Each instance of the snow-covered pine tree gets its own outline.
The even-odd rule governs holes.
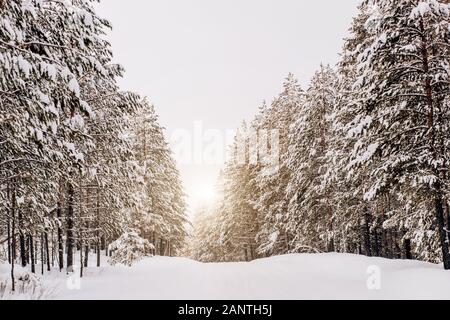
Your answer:
[[[323,68],[315,76],[305,98],[300,90],[288,90],[269,107],[263,107],[251,125],[253,131],[287,128],[290,134],[281,133],[281,167],[278,175],[265,175],[267,167],[260,158],[256,165],[238,169],[228,162],[225,173],[226,186],[240,186],[241,190],[229,192],[207,218],[202,219],[202,239],[197,242],[199,250],[209,248],[198,256],[207,261],[240,259],[235,236],[245,231],[240,219],[244,216],[233,214],[250,194],[251,203],[256,210],[258,223],[257,244],[262,254],[271,255],[292,251],[311,250],[324,250],[355,253],[393,258],[416,258],[436,262],[443,261],[437,254],[438,249],[446,262],[448,243],[446,228],[449,222],[448,185],[448,107],[449,93],[448,33],[449,12],[448,1],[413,1],[367,0],[362,3],[352,25],[350,37],[346,39],[337,74],[331,68]],[[204,230],[217,226],[210,234]],[[288,91],[298,93],[289,96]],[[288,105],[297,105],[292,110]]]
[[[290,178],[291,171],[281,159],[287,151],[289,145],[288,134],[290,126],[295,120],[303,100],[303,92],[297,80],[293,74],[289,74],[283,85],[283,91],[273,102],[270,107],[261,110],[261,114],[257,116],[257,120],[252,125],[252,130],[258,133],[258,139],[261,139],[261,132],[265,132],[270,137],[272,131],[278,131],[279,140],[276,146],[269,146],[269,148],[279,147],[278,153],[280,158],[279,164],[275,169],[272,161],[264,161],[263,157],[259,158],[253,183],[257,190],[254,192],[253,201],[254,208],[258,211],[258,220],[260,224],[257,240],[259,245],[258,253],[263,254],[282,254],[288,252],[290,248],[289,244],[293,236],[288,233],[286,224],[287,220],[288,200],[286,198],[286,190],[287,184]]]
[[[230,251],[226,246],[222,240],[221,235],[221,225],[222,227],[221,219],[222,215],[218,209],[221,206],[209,206],[205,205],[196,209],[196,211],[193,222],[193,226],[186,243],[183,254],[198,261],[207,262],[216,262],[227,261],[226,259],[230,257],[229,255]]]
[[[0,10],[0,105],[0,233],[6,236],[11,267],[19,258],[24,266],[30,262],[33,272],[38,261],[44,271],[44,259],[48,270],[56,263],[70,271],[74,263],[74,253],[77,248],[86,265],[89,249],[97,251],[97,266],[101,247],[107,250],[107,243],[116,239],[131,225],[131,211],[137,207],[137,197],[130,195],[140,184],[140,168],[132,143],[133,119],[143,104],[138,95],[119,91],[116,80],[123,74],[123,68],[112,63],[111,45],[104,39],[105,32],[110,26],[109,22],[97,16],[91,0],[71,0],[63,2],[24,0],[3,1]],[[166,246],[168,254],[176,252],[184,240],[185,204],[178,173],[173,159],[167,157],[161,176],[171,204],[165,222],[170,231]],[[40,253],[40,261],[32,259]]]
[[[356,125],[363,128],[359,134],[354,150],[352,165],[370,164],[371,169],[368,175],[372,185],[365,193],[365,200],[375,199],[397,187],[405,194],[425,201],[417,207],[422,209],[418,214],[424,216],[434,215],[445,269],[450,269],[450,258],[444,216],[445,200],[448,183],[449,110],[448,106],[449,78],[449,5],[435,0],[423,1],[405,1],[375,0],[365,2],[371,9],[371,15],[367,23],[368,30],[373,40],[368,48],[360,47],[353,53],[358,56],[357,63],[359,75],[356,87],[360,96]],[[406,202],[414,199],[407,196]]]
[[[112,256],[110,259],[110,263],[113,265],[118,264],[122,264],[127,266],[131,266],[135,263],[139,261],[143,258],[151,255],[154,250],[154,246],[146,239],[141,238],[136,230],[127,230],[115,241],[111,243],[110,247],[112,251]]]
[[[348,170],[348,164],[351,160],[350,156],[356,141],[353,134],[354,127],[352,123],[357,109],[357,92],[353,88],[357,76],[356,57],[353,53],[357,48],[361,50],[368,47],[371,39],[366,28],[369,16],[367,4],[363,3],[359,8],[359,14],[354,18],[350,31],[350,36],[345,41],[342,57],[338,67],[338,82],[336,88],[335,102],[330,116],[332,125],[330,129],[328,148],[325,161],[329,164],[323,179],[329,191],[328,200],[333,206],[333,220],[335,227],[335,249],[340,252],[364,253],[371,256],[370,236],[372,211],[368,209],[370,205],[363,200],[364,185],[368,180],[365,175],[368,167],[360,168],[357,176]],[[357,132],[363,129],[358,127]]]
[[[104,85],[103,92],[91,93],[94,98],[90,99],[95,116],[88,119],[85,124],[89,133],[93,140],[93,146],[86,152],[84,168],[80,174],[77,185],[80,193],[85,195],[79,200],[80,204],[76,206],[80,211],[79,228],[83,228],[83,239],[79,240],[79,245],[85,247],[85,266],[87,266],[90,247],[94,248],[97,255],[97,266],[100,266],[100,250],[106,250],[108,242],[122,234],[127,226],[124,222],[128,219],[124,214],[124,209],[132,205],[128,194],[133,190],[133,186],[136,182],[132,179],[132,169],[128,163],[133,160],[133,152],[128,134],[133,130],[131,120],[141,103],[139,97],[133,93],[119,92],[115,84],[111,82],[110,87]],[[100,80],[94,83],[100,84]]]
[[[291,173],[287,188],[287,196],[289,200],[287,223],[289,232],[294,235],[292,240],[291,251],[296,252],[307,250],[334,251],[334,207],[329,198],[332,189],[324,183],[324,175],[328,170],[326,155],[329,145],[331,126],[331,120],[330,116],[336,100],[336,92],[337,78],[333,69],[328,66],[321,66],[319,71],[315,74],[306,93],[306,97],[298,112],[298,118],[289,130],[289,147],[283,159]]]
[[[232,248],[231,252],[227,252],[227,261],[248,261],[253,260],[257,257],[256,248],[256,237],[258,230],[257,212],[252,205],[252,198],[255,190],[252,167],[249,150],[250,142],[249,132],[245,121],[239,129],[232,147],[231,158],[227,161],[223,174],[223,183],[222,228],[222,240],[226,248]],[[239,153],[245,151],[245,155]]]
[[[167,255],[174,254],[183,247],[186,234],[185,227],[187,220],[185,213],[186,209],[184,192],[182,188],[180,176],[168,145],[165,139],[163,129],[159,124],[154,106],[145,100],[135,119],[134,148],[141,172],[142,188],[140,194],[139,206],[133,218],[134,227],[140,230],[143,237],[149,239],[154,245],[159,255]]]

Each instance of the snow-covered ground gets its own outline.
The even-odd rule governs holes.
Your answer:
[[[249,263],[202,264],[188,259],[158,257],[145,259],[130,268],[122,266],[107,266],[99,269],[92,267],[87,270],[84,278],[80,282],[78,277],[61,274],[55,270],[43,280],[47,292],[43,297],[49,299],[170,299],[180,300],[189,299],[193,300],[202,299],[266,299],[270,300],[289,299],[450,299],[450,273],[443,270],[441,266],[415,261],[397,261],[344,254],[299,254],[282,256],[259,260]],[[4,276],[8,266],[4,265],[0,267],[0,275]]]

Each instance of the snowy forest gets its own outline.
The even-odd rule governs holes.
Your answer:
[[[337,253],[429,262],[450,269],[450,5],[449,0],[362,0],[343,45],[338,65],[320,65],[307,87],[303,88],[293,73],[287,76],[281,93],[270,103],[263,103],[251,122],[243,122],[238,129],[231,155],[217,180],[215,202],[196,209],[194,221],[190,221],[180,173],[151,98],[120,89],[118,81],[126,72],[113,58],[113,49],[106,36],[112,24],[95,13],[94,0],[0,0],[0,299],[4,292],[22,290],[29,278],[55,272],[83,277],[88,266],[103,267],[103,261],[130,266],[145,256],[186,257],[202,262],[247,262],[279,255]],[[255,161],[247,157],[244,164],[236,158],[240,141],[251,147],[254,138],[272,129],[280,134],[276,145],[264,145],[266,149],[279,148],[279,161],[276,168],[262,156]]]
[[[95,252],[97,267],[101,264],[100,253],[110,255],[108,248],[115,252],[115,261],[129,260],[127,246],[141,249],[143,254],[176,255],[183,244],[186,220],[184,196],[178,171],[152,103],[132,92],[121,92],[116,81],[125,72],[121,66],[113,63],[111,45],[102,37],[110,26],[109,22],[97,16],[90,1],[34,1],[10,0],[0,2],[0,104],[0,241],[4,250],[1,254],[11,265],[11,274],[14,279],[14,261],[34,272],[45,273],[55,266],[72,271],[77,251],[82,262],[80,274],[87,265],[90,252]]]
[[[375,0],[362,2],[351,26],[350,35],[344,42],[340,63],[335,67],[322,64],[307,88],[302,88],[291,73],[285,81],[283,92],[269,105],[263,104],[252,122],[241,127],[235,141],[252,138],[250,133],[278,129],[279,133],[280,165],[275,175],[262,158],[256,165],[248,159],[245,166],[234,158],[228,161],[217,184],[220,199],[215,205],[202,207],[197,215],[188,253],[202,261],[248,261],[266,256],[303,252],[342,252],[397,259],[416,259],[433,262],[444,262],[445,268],[450,269],[449,241],[450,227],[449,194],[450,127],[450,33],[448,1]]]

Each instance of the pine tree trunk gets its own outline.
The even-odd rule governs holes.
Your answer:
[[[386,258],[387,258],[387,244],[386,246],[387,240],[386,242],[387,235],[387,231],[383,228],[381,232],[381,257]]]
[[[80,237],[80,251],[79,249],[80,255],[80,278],[84,277],[83,276],[83,271],[84,267],[83,260],[83,251],[84,247],[83,249],[82,237]]]
[[[25,250],[26,248],[25,254],[25,258],[27,262],[28,266],[29,265],[31,264],[30,247],[30,240],[29,235],[26,235],[25,238],[25,246],[26,244]]]
[[[101,265],[101,254],[100,245],[100,241],[97,241],[97,245],[96,246],[97,250],[96,251],[97,263],[97,267],[100,267]]]
[[[363,240],[364,239],[365,252],[367,256],[372,256],[371,244],[370,233],[370,228],[369,213],[366,208],[366,211],[364,217]]]
[[[166,247],[166,254],[169,258],[171,255],[171,245],[170,238],[167,242]]]
[[[7,251],[8,259],[8,263],[11,264],[12,262],[12,256],[11,251],[12,253],[11,242],[11,225],[10,227],[11,219],[10,214],[7,214],[7,247],[8,253]],[[7,197],[9,200],[9,190],[8,193]]]
[[[100,191],[98,186],[97,191],[97,205],[96,224],[96,229],[97,227],[96,234],[96,245],[97,263],[97,267],[100,267],[101,265],[101,259],[100,240],[101,242],[100,235]]]
[[[89,239],[87,239],[86,242],[84,255],[84,259],[83,263],[85,268],[87,268],[88,267],[89,257],[91,243]],[[90,229],[90,224],[89,219],[86,223],[86,230],[89,231]],[[88,208],[89,206],[89,201],[88,203]],[[89,236],[88,238],[90,238],[90,233]]]
[[[80,181],[79,196],[79,225],[78,232],[79,250],[80,274],[80,278],[84,277],[83,276],[84,266],[84,259],[83,254],[85,241],[84,238],[85,230],[85,226],[83,214],[83,196],[82,181]],[[88,230],[87,227],[86,230]],[[88,245],[85,246],[88,247]]]
[[[250,253],[251,259],[252,261],[256,259],[255,255],[254,246],[252,245],[250,245]]]
[[[285,236],[284,238],[285,242],[285,248],[284,253],[285,253],[289,252],[290,248],[289,241],[289,236],[287,232],[284,232]]]
[[[374,248],[375,256],[378,257],[380,256],[379,238],[379,234],[377,229],[375,229],[374,232]]]
[[[387,258],[392,259],[393,259],[393,255],[392,244],[393,240],[392,239],[392,234],[391,230],[387,230],[386,233],[386,245],[385,243],[386,249],[386,254]]]
[[[47,270],[49,272],[51,271],[50,260],[49,243],[48,235],[48,231],[45,231],[44,236],[44,240],[46,256]]]
[[[60,273],[64,268],[64,249],[63,240],[62,219],[62,213],[61,202],[58,202],[57,212],[58,226],[57,231],[58,251],[58,258]]]
[[[54,267],[56,252],[55,254],[56,242],[54,239],[54,234],[52,229],[51,234],[51,239],[48,241],[51,241],[52,245],[51,246],[51,257],[52,261],[51,263],[52,267]]]
[[[105,256],[108,257],[109,242],[107,241],[109,241],[106,237],[105,240]]]
[[[21,259],[21,263],[22,267],[26,267],[27,265],[26,247],[25,238],[24,234],[22,230],[23,228],[22,215],[21,210],[18,210],[18,217],[19,237],[20,253]]]
[[[156,248],[157,248],[156,237],[155,231],[153,231],[152,234],[152,243],[154,246],[153,251],[153,255],[156,255],[156,251],[157,253]]]
[[[101,236],[101,250],[105,250],[106,242],[105,236],[103,236],[105,235]]]
[[[401,259],[402,257],[402,252],[400,244],[400,240],[402,239],[399,239],[398,233],[396,230],[395,235],[395,243],[396,253],[397,259]]]
[[[31,272],[34,273],[35,273],[35,254],[33,237],[30,233],[29,236],[29,246],[30,250],[29,250],[31,262]]]
[[[329,209],[329,215],[330,217],[328,230],[329,234],[328,238],[327,249],[328,252],[335,252],[335,242],[333,236],[334,225],[333,220],[333,212],[331,206]]]
[[[392,259],[396,259],[396,237],[395,230],[391,230],[391,241],[390,243],[391,245]]]
[[[412,260],[412,256],[411,241],[410,239],[405,239],[404,242],[404,246],[405,258],[408,260]]]
[[[44,266],[45,262],[44,255],[44,236],[42,233],[41,235],[40,247],[41,251],[41,274],[44,275]]]
[[[426,36],[423,18],[419,21],[422,39],[422,61],[425,79],[424,82],[424,91],[426,95],[426,100],[428,108],[428,117],[429,139],[430,149],[436,161],[436,152],[435,119],[433,89],[431,83],[432,79],[430,75],[429,52],[429,42]],[[444,215],[444,200],[442,194],[442,187],[438,181],[435,187],[436,191],[435,200],[435,213],[438,226],[438,234],[440,241],[443,261],[445,270],[450,270],[450,261],[449,244],[447,240],[447,233],[445,228]],[[438,178],[441,175],[437,168],[435,173]]]
[[[84,260],[84,267],[87,268],[88,266],[89,256],[90,250],[90,246],[89,241],[88,243],[85,247]]]
[[[68,185],[68,199],[67,222],[67,259],[67,272],[73,272],[73,263],[74,245],[75,247],[74,240],[74,206],[73,208],[74,202],[74,190],[73,186],[70,182]]]
[[[15,205],[16,201],[15,192],[14,189],[12,193],[11,204],[11,213],[12,227],[11,225],[12,233],[11,249],[12,255],[11,271],[12,289],[13,293],[15,290],[15,283],[14,270],[16,254],[15,255],[16,249],[16,238],[15,234],[16,230],[15,219]]]
[[[445,227],[444,219],[443,200],[442,195],[438,192],[435,199],[435,210],[438,227],[438,233],[441,245],[442,255],[445,270],[450,270],[450,259],[449,244],[447,240],[447,233]],[[440,189],[439,187],[438,185],[438,189]]]
[[[448,200],[445,200],[446,215],[447,225],[446,223],[447,233],[447,241],[449,241],[449,246],[450,244],[450,208]]]

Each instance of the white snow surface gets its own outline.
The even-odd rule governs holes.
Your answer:
[[[91,300],[112,299],[162,300],[166,299],[177,300],[223,300],[245,299],[266,300],[326,299],[330,300],[343,299],[369,300],[376,299],[450,299],[450,271],[444,271],[442,266],[417,261],[391,260],[346,254],[298,254],[273,257],[248,263],[219,263],[205,264],[182,258],[155,257],[145,259],[131,267],[120,266],[90,267],[85,271],[85,277],[78,283],[78,276],[70,277],[55,270],[43,278],[43,285],[47,287],[50,293],[45,298],[62,300],[85,299]],[[370,275],[368,271],[373,270],[373,266],[379,267],[381,290],[370,290],[367,285]],[[0,271],[5,277],[6,265],[1,265]]]

